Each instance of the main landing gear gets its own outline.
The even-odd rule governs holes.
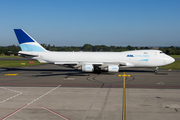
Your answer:
[[[156,69],[154,71],[155,74],[159,73],[158,72],[159,67],[156,67]]]
[[[94,70],[95,73],[101,74],[101,68],[97,67],[95,67]]]

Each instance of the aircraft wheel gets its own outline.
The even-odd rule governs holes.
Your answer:
[[[158,72],[158,70],[154,70],[154,73],[157,74]]]
[[[101,74],[101,69],[97,67],[96,67],[94,72],[100,74]]]
[[[101,74],[101,69],[99,67],[98,71],[98,74]]]

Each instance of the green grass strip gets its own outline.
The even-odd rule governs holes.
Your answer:
[[[0,56],[0,58],[21,58],[23,57],[15,56]]]
[[[176,58],[180,58],[180,55],[170,55],[171,57]]]
[[[0,67],[14,67],[27,66],[41,65],[44,63],[40,63],[39,61],[32,61],[35,63],[29,63],[29,61],[14,61],[4,60],[0,60]],[[30,61],[31,61],[31,60],[30,59]]]
[[[175,62],[169,65],[167,65],[159,68],[162,69],[179,69],[180,71],[180,61],[175,61]]]

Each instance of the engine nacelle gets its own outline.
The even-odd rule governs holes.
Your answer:
[[[85,72],[93,72],[94,70],[94,68],[92,64],[85,64],[87,65],[82,65],[82,71]]]
[[[119,72],[119,66],[117,65],[112,65],[108,66],[107,70],[109,71],[107,72]]]

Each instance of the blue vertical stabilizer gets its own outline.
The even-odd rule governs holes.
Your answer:
[[[21,29],[14,29],[15,33],[17,38],[22,51],[37,51],[35,52],[47,51],[38,43],[29,35],[23,30]]]

